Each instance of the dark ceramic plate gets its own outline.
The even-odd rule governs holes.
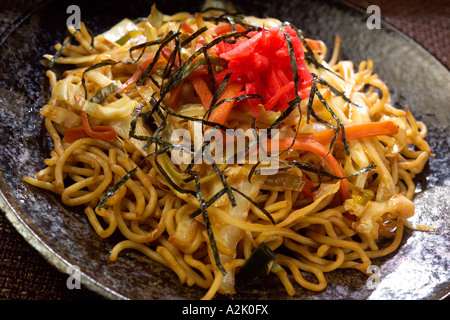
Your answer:
[[[428,233],[407,231],[400,249],[385,258],[374,261],[381,269],[381,282],[375,290],[369,290],[365,285],[367,277],[354,270],[338,270],[327,275],[329,286],[324,292],[312,293],[298,288],[295,299],[443,299],[450,290],[449,245],[450,171],[448,158],[449,144],[449,128],[450,72],[419,45],[383,21],[379,30],[366,28],[366,13],[341,3],[251,0],[235,1],[243,13],[259,16],[270,16],[289,21],[302,28],[309,37],[323,39],[332,49],[334,33],[338,33],[342,39],[342,58],[354,60],[356,65],[363,59],[374,60],[375,70],[390,88],[394,104],[406,104],[417,118],[425,122],[429,129],[428,140],[437,156],[431,158],[424,174],[417,178],[416,216],[414,221],[438,227],[440,232]],[[17,229],[42,255],[63,272],[68,272],[68,266],[75,265],[81,269],[83,285],[109,298],[130,299],[198,299],[204,294],[203,290],[181,286],[172,272],[141,255],[130,252],[122,255],[116,263],[109,263],[109,252],[115,243],[114,239],[102,240],[96,235],[81,211],[64,207],[55,195],[29,186],[22,181],[22,175],[32,175],[43,167],[43,159],[47,157],[50,149],[39,111],[48,98],[48,88],[44,69],[39,62],[43,54],[52,52],[52,46],[64,38],[67,6],[78,2],[56,1],[52,4],[45,4],[19,20],[3,34],[0,40],[0,180],[1,192],[0,203],[8,218]],[[95,33],[104,31],[125,17],[135,18],[146,15],[150,11],[151,1],[121,1],[113,4],[109,1],[80,1],[81,17]],[[235,299],[286,299],[287,295],[277,279],[270,277],[250,288],[239,286]],[[180,11],[194,11],[200,8],[200,1],[177,2],[165,0],[158,4],[158,8],[165,13]]]

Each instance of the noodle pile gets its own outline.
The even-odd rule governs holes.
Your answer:
[[[109,259],[115,262],[123,250],[136,250],[171,269],[183,284],[205,289],[204,299],[211,299],[217,294],[234,294],[239,272],[262,243],[275,255],[266,268],[279,278],[288,295],[295,295],[299,287],[319,292],[327,287],[326,273],[341,268],[353,268],[367,274],[371,259],[391,254],[400,244],[407,219],[414,214],[413,198],[415,191],[414,177],[423,170],[431,151],[425,139],[428,129],[405,108],[399,109],[392,106],[388,87],[373,71],[373,61],[363,61],[355,66],[352,61],[339,61],[339,37],[327,63],[327,48],[323,42],[304,38],[300,31],[307,69],[315,77],[309,96],[300,100],[288,111],[261,109],[256,119],[245,100],[237,101],[221,128],[262,130],[276,123],[280,139],[291,142],[279,156],[281,170],[274,174],[263,174],[264,164],[241,163],[177,165],[171,161],[170,153],[178,142],[170,140],[171,133],[180,128],[193,132],[196,123],[204,128],[213,124],[204,122],[206,110],[189,75],[174,83],[176,70],[198,50],[222,36],[235,32],[229,43],[247,37],[240,29],[281,27],[282,23],[274,19],[259,19],[212,9],[195,14],[180,13],[170,16],[162,15],[154,6],[149,17],[135,22],[125,19],[120,25],[94,38],[82,22],[79,30],[69,27],[70,37],[55,47],[57,54],[45,56],[52,66],[56,64],[74,65],[59,80],[50,68],[47,73],[52,90],[51,98],[41,111],[45,119],[45,126],[54,144],[45,168],[32,177],[23,177],[26,182],[60,195],[66,206],[83,206],[90,223],[100,238],[107,238],[116,233],[122,234],[124,240],[116,244]],[[224,65],[214,63],[214,46],[202,50],[197,59],[204,58],[199,69],[208,80],[211,72],[224,69]],[[387,123],[395,129],[392,134],[376,131]],[[217,26],[229,24],[230,28],[218,35]],[[388,246],[380,247],[379,239],[390,239]],[[305,272],[314,275],[315,281],[305,280]],[[312,147],[327,151],[323,154],[311,151]],[[331,132],[325,139],[319,135]]]

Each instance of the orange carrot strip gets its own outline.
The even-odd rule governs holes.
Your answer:
[[[82,127],[78,127],[74,128],[66,129],[64,132],[64,136],[63,141],[71,143],[79,139],[86,138],[88,138],[89,137],[84,130],[84,128]]]
[[[210,29],[212,31],[218,36],[228,32],[232,32],[232,29],[231,24],[225,23],[227,24],[222,24]],[[238,24],[235,24],[236,30],[237,32],[241,32],[246,30],[244,27]]]
[[[311,50],[315,51],[319,51],[321,49],[321,45],[320,41],[316,40],[314,40],[306,38],[307,39],[305,39],[308,45],[311,49]]]
[[[70,128],[65,130],[64,133],[63,141],[66,142],[71,143],[79,139],[85,138],[89,138],[90,137],[85,131],[83,127],[81,126],[82,127]],[[97,132],[109,132],[114,129],[108,126],[92,126],[91,129]]]
[[[152,57],[148,59],[139,64],[138,67],[135,72],[116,92],[120,94],[133,84],[137,82],[143,73],[144,71],[150,64],[153,61],[154,57]],[[161,65],[167,64],[164,58],[162,58],[155,64],[154,68],[158,67]]]
[[[392,135],[398,133],[398,128],[396,124],[391,121],[387,121],[383,122],[376,122],[360,124],[350,125],[344,127],[347,142],[348,141],[357,140],[365,138],[378,136],[383,135]],[[320,142],[321,144],[326,145],[330,143],[335,133],[335,129],[329,129],[320,131],[309,134],[300,134],[299,137],[303,139],[308,138],[312,138]],[[342,131],[340,131],[336,142],[342,141]]]
[[[188,78],[189,82],[193,85],[195,91],[200,99],[206,110],[209,109],[213,96],[209,88],[207,83],[202,76],[198,75],[194,75]]]
[[[302,179],[305,184],[301,192],[303,194],[309,198],[313,200],[314,200],[314,196],[312,191],[311,191],[315,186],[313,182],[308,179],[304,176],[303,175]]]
[[[291,138],[287,138],[285,139],[281,139],[278,141],[280,150],[288,148],[295,150],[306,151],[314,153],[325,160],[330,166],[334,172],[335,176],[340,177],[345,177],[343,170],[336,159],[329,151],[329,150],[316,140],[308,138],[297,138],[294,142],[292,146],[290,146],[294,140]],[[350,197],[349,191],[346,179],[340,179],[341,191],[341,196],[343,201]]]
[[[170,91],[169,100],[169,106],[174,109],[177,109],[178,107],[179,102],[182,90],[182,87],[184,82],[182,82],[172,90]]]
[[[185,22],[184,21],[181,25],[182,31],[183,29],[186,33],[190,34],[193,34],[195,32],[194,29]]]
[[[135,72],[117,91],[119,94],[126,90],[128,87],[137,82],[139,78],[140,78],[144,71],[150,64],[153,60],[153,57],[143,61],[143,63],[139,65]]]
[[[164,47],[161,52],[161,54],[168,62],[170,59],[171,54],[172,56],[173,50],[167,47]],[[173,66],[175,69],[179,67],[179,60],[175,58]]]
[[[208,120],[216,123],[225,124],[229,114],[234,105],[235,105],[236,101],[228,101],[223,103],[218,106],[212,111]],[[225,99],[237,97],[243,88],[243,84],[239,82],[231,82],[226,85],[219,98],[218,101],[219,102]]]
[[[111,140],[115,138],[116,134],[115,130],[111,127],[107,126],[102,126],[102,131],[96,131],[92,128],[90,127],[87,115],[88,114],[84,111],[80,111],[80,112],[83,128],[85,132],[89,137],[102,140]]]

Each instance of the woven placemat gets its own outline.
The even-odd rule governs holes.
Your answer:
[[[394,26],[423,46],[439,60],[450,70],[450,0],[434,0],[430,1],[416,0],[401,1],[383,0],[346,0],[349,2],[366,10],[371,5],[377,5],[380,9],[381,18]]]
[[[0,211],[0,299],[7,300],[55,300],[60,299],[64,300],[81,299],[102,299],[102,297],[84,288],[73,290],[68,289],[66,283],[68,276],[60,272],[51,265],[33,248],[24,240],[7,219],[4,213]],[[378,1],[362,1],[350,0],[350,2],[365,9],[370,5],[378,5],[383,19],[396,27],[415,40],[440,60],[450,70],[450,1],[437,0],[424,2],[419,0],[401,1],[382,0]],[[8,26],[25,12],[41,1],[7,0],[0,2],[0,33],[4,31]]]

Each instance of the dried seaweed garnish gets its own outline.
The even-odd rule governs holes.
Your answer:
[[[162,83],[163,83],[165,79],[169,76],[176,63],[177,56],[178,58],[178,65],[181,65],[182,61],[181,60],[181,54],[180,56],[181,49],[179,35],[174,37],[174,49],[171,53],[169,57],[168,62],[165,67],[163,71],[162,78]]]
[[[307,108],[307,123],[311,122],[310,121],[310,117],[312,116],[316,121],[336,130],[338,128],[327,122],[329,121],[324,120],[317,116],[317,115],[312,107],[312,106],[317,89],[317,82],[318,78],[314,73],[309,97]]]
[[[129,136],[133,136],[135,135],[135,131],[138,118],[140,115],[144,106],[142,103],[139,103],[135,110],[131,119],[130,124]]]
[[[226,194],[227,190],[224,188],[220,190],[209,199],[210,200],[205,201],[205,208],[208,208],[216,201],[221,197]],[[201,210],[200,208],[196,210],[189,215],[192,218],[194,218],[200,214],[201,214]],[[195,180],[196,176],[192,176],[192,180]]]
[[[161,52],[165,46],[167,46],[170,42],[181,34],[181,32],[178,32],[174,33],[173,31],[169,31],[168,35],[164,38],[156,52],[152,62],[149,65],[144,71],[140,78],[138,80],[136,84],[141,85],[143,81],[148,75],[153,68],[156,63],[159,59]]]
[[[181,46],[184,47],[199,36],[203,33],[209,29],[205,26],[197,30],[189,36],[184,40],[181,42]]]
[[[260,144],[260,138],[256,131],[256,119],[254,118],[253,117],[251,126],[252,132],[256,141],[256,143],[260,148],[265,155],[267,156],[267,152],[263,146],[264,145]],[[247,178],[249,182],[251,182],[251,178],[255,171],[257,167],[261,162],[261,160],[258,160],[256,164],[251,168],[250,173],[249,173]]]
[[[331,92],[340,97],[345,101],[358,107],[362,107],[361,106],[351,101],[345,94],[334,87],[325,80],[321,78],[319,78],[319,83],[323,85],[328,87],[331,91]]]
[[[165,40],[163,39],[158,39],[156,40],[147,42],[137,45],[130,47],[129,52],[130,58],[133,63],[135,63],[139,61],[143,55],[145,51],[145,50],[148,46],[159,45]],[[134,59],[132,52],[142,48],[144,48],[137,59]]]
[[[203,52],[208,70],[208,74],[210,79],[211,88],[211,92],[214,94],[216,90],[215,85],[215,79],[211,61],[209,54],[207,53],[207,49],[203,47]]]
[[[332,140],[332,145],[331,143],[332,146],[339,135],[339,127],[341,131],[342,129],[342,141],[344,145],[346,152],[347,155],[350,155],[350,152],[348,142],[346,138],[344,125],[342,121],[337,116],[330,107],[319,91],[319,90],[316,89],[316,94],[318,98],[322,103],[327,110],[332,116],[334,118],[338,125],[338,127],[334,136]],[[315,76],[314,73],[313,76]]]
[[[236,207],[237,205],[235,198],[228,183],[223,174],[217,166],[218,165],[214,162],[213,161],[212,166],[215,172],[221,181],[227,194],[229,199],[232,206],[232,207]]]
[[[143,106],[144,105],[140,103],[136,108],[131,120],[130,123],[129,137],[134,138],[138,140],[145,141],[152,143],[156,143],[165,147],[171,145],[170,143],[160,138],[152,136],[146,136],[136,135],[135,133],[137,121],[139,117],[142,117],[141,113]],[[148,149],[148,146],[144,146],[144,151]]]
[[[224,99],[221,100],[212,106],[208,109],[208,114],[210,114],[212,110],[213,110],[222,104],[226,102],[235,101],[240,101],[250,99],[261,99],[262,97],[262,95],[258,94],[243,94],[241,95]]]
[[[293,75],[296,98],[297,96],[298,98],[299,75],[298,74],[297,64],[294,50],[290,36],[287,32],[283,32],[285,37],[288,50],[290,59],[292,73]]]
[[[171,145],[163,148],[147,155],[137,164],[135,168],[129,171],[116,183],[106,192],[97,206],[97,209],[101,209],[105,206],[108,199],[115,194],[115,192],[129,180],[139,169],[149,157],[151,157],[155,156],[155,157],[160,154],[165,153],[176,147],[175,145]]]
[[[201,65],[204,65],[208,63],[205,57],[200,58],[191,64],[186,65],[183,63],[180,67],[175,70],[165,86],[161,90],[161,94],[165,94],[172,90],[192,74],[193,71]],[[215,56],[209,56],[209,64],[221,67],[226,67],[226,62],[225,60]]]
[[[106,100],[108,96],[109,95],[117,91],[119,87],[118,87],[116,83],[112,82],[110,84],[100,89],[90,100],[91,102],[99,104]]]
[[[195,179],[195,188],[197,199],[198,199],[204,223],[208,236],[216,265],[223,275],[226,275],[227,273],[225,269],[221,263],[219,253],[217,246],[212,228],[207,211],[207,210],[201,189],[200,184],[200,180],[197,176]]]
[[[129,171],[117,182],[105,193],[100,201],[97,205],[96,210],[101,209],[105,206],[108,199],[114,195],[118,189],[124,185],[137,171],[139,167],[137,165],[135,168]]]
[[[306,40],[306,38],[303,31],[291,23],[289,22],[283,22],[282,26],[289,26],[293,28],[296,32],[306,49],[305,56],[305,60],[309,63],[313,65],[317,68],[320,68],[330,72],[342,79],[342,77],[338,74],[332,70],[326,67],[317,61],[317,59],[313,51],[308,44]]]
[[[106,60],[101,62],[100,62],[89,67],[84,70],[82,74],[82,86],[85,92],[85,98],[87,101],[87,90],[85,80],[85,74],[90,71],[95,70],[95,69],[110,65],[115,65],[121,62],[121,61]]]
[[[76,29],[74,33],[67,32],[69,33],[69,35],[68,39],[64,41],[60,48],[58,49],[49,62],[47,66],[50,69],[52,69],[56,61],[61,55],[62,53],[70,42],[74,39],[76,33],[81,31],[79,30],[81,29]]]
[[[205,113],[203,117],[203,119],[205,119],[209,118],[209,116],[212,110],[211,111],[212,108],[216,103],[227,84],[232,74],[233,73],[227,73],[217,89],[217,90],[214,91],[212,99],[210,105]]]
[[[241,191],[233,187],[231,187],[232,190],[238,193],[252,204],[263,212],[274,225],[275,225],[275,222],[273,218],[270,213],[252,199],[245,194]]]
[[[95,36],[93,31],[85,26],[87,31],[91,38],[90,46],[90,50],[94,50],[95,48]]]

